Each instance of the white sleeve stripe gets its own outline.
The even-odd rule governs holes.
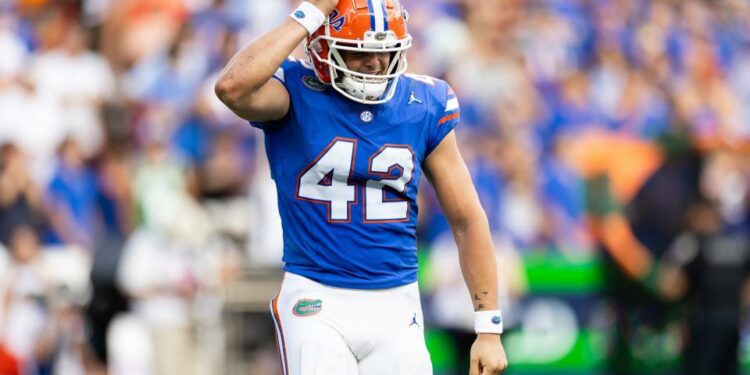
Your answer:
[[[274,76],[280,80],[281,82],[285,83],[284,71],[282,68],[278,68],[274,74]]]
[[[446,112],[452,111],[458,109],[459,107],[458,99],[455,96],[447,101],[445,109]]]
[[[375,22],[375,31],[381,32],[385,30],[384,22],[383,5],[381,0],[372,0],[371,5],[374,18]]]

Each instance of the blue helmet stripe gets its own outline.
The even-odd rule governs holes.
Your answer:
[[[370,15],[371,29],[371,30],[375,31],[376,23],[375,16],[373,11],[374,7],[373,8],[372,0],[368,0],[368,6]]]
[[[388,21],[386,3],[385,5],[386,0],[384,0],[380,3],[382,4],[383,12],[384,31],[388,31],[389,29]]]

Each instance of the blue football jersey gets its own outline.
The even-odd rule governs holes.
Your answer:
[[[277,186],[278,204],[283,230],[285,270],[331,286],[360,289],[375,289],[392,287],[414,282],[417,278],[417,193],[424,160],[459,121],[459,106],[455,95],[446,82],[424,76],[404,75],[399,81],[394,97],[385,104],[365,105],[348,99],[318,80],[308,64],[289,58],[273,76],[284,84],[289,93],[291,104],[288,114],[280,121],[252,124],[264,130],[266,150],[272,176]]]

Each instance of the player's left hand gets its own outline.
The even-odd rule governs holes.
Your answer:
[[[505,352],[498,334],[479,334],[476,339],[471,348],[470,355],[470,375],[494,375],[502,373],[507,368],[508,363]]]

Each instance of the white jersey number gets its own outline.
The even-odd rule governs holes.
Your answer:
[[[304,200],[328,205],[329,222],[347,222],[351,221],[350,206],[357,203],[357,187],[350,182],[354,167],[357,141],[354,139],[336,138],[331,143],[301,175],[297,182],[297,197]],[[370,180],[366,182],[364,217],[365,222],[404,221],[408,220],[409,206],[407,201],[393,199],[387,200],[384,189],[388,186],[398,192],[403,192],[411,180],[414,167],[414,154],[408,146],[398,145],[386,145],[370,157],[369,162],[368,173],[381,176],[381,180]]]
[[[355,186],[348,183],[352,173],[357,140],[336,138],[318,157],[299,178],[297,184],[297,197],[310,200],[316,203],[326,203],[329,207],[329,221],[349,221],[349,205],[357,200]]]
[[[381,221],[408,220],[408,202],[401,200],[386,201],[384,188],[389,187],[398,192],[404,192],[407,184],[411,181],[414,164],[414,156],[411,150],[405,146],[386,145],[373,155],[370,159],[368,173],[380,175],[382,180],[367,180],[365,192],[365,221]],[[397,177],[392,174],[393,169],[401,171]]]

